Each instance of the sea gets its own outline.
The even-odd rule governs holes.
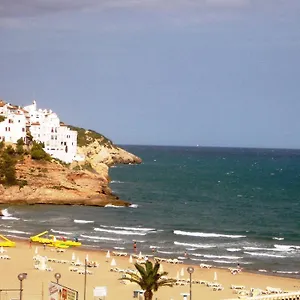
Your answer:
[[[300,277],[300,150],[190,147],[138,146],[122,146],[127,150],[141,157],[144,163],[138,165],[118,165],[110,168],[111,186],[114,193],[122,199],[130,201],[132,206],[119,208],[109,205],[103,208],[97,207],[40,205],[24,206],[0,206],[6,214],[0,220],[0,233],[7,236],[26,239],[45,230],[52,234],[70,239],[77,237],[87,247],[96,249],[118,251],[132,253],[134,240],[137,244],[137,251],[145,255],[179,259],[192,265],[208,264],[221,268],[235,267],[239,264],[242,268],[252,272],[258,272],[291,277]]]

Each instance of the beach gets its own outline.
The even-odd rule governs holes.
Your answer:
[[[129,263],[129,252],[127,257],[121,257],[113,256],[111,251],[111,258],[107,259],[106,252],[87,249],[83,246],[76,248],[75,247],[67,249],[63,252],[58,252],[52,247],[43,247],[43,245],[16,240],[16,248],[6,248],[7,252],[0,255],[9,255],[10,260],[0,259],[0,268],[2,273],[0,284],[0,289],[19,289],[19,281],[17,277],[19,273],[27,273],[27,277],[23,282],[23,300],[33,300],[48,299],[48,285],[51,281],[56,282],[54,274],[59,272],[61,276],[59,283],[70,288],[77,290],[79,293],[79,300],[84,299],[84,275],[68,270],[71,266],[72,256],[80,260],[83,264],[87,254],[89,261],[97,262],[100,266],[96,267],[86,268],[93,273],[87,276],[86,287],[86,300],[93,300],[93,289],[98,286],[103,286],[107,287],[107,295],[106,300],[113,300],[122,299],[126,300],[133,299],[133,292],[140,289],[136,284],[132,283],[123,284],[119,279],[123,274],[110,271],[112,257],[116,262],[116,267],[123,269],[134,269],[133,263]],[[280,288],[285,291],[295,291],[300,290],[300,285],[299,280],[291,278],[250,273],[243,271],[239,274],[233,276],[228,269],[215,269],[217,268],[206,269],[202,268],[198,265],[193,265],[195,270],[192,275],[192,279],[220,283],[225,289],[220,291],[215,291],[203,284],[192,284],[193,299],[209,299],[213,300],[238,298],[231,288],[231,285],[244,286],[246,290],[253,288],[265,289],[268,287]],[[161,288],[154,295],[153,299],[162,300],[183,300],[181,293],[189,293],[189,284],[183,286],[165,287]],[[175,277],[184,270],[183,278],[188,279],[189,275],[186,270],[188,265],[179,264],[175,265],[163,262],[163,270],[169,273],[168,277]],[[35,269],[33,257],[37,255],[45,256],[49,259],[64,260],[68,262],[64,264],[55,262],[47,262],[47,266],[53,271],[44,271]],[[18,299],[19,291],[6,293],[2,290],[0,300],[12,299]]]

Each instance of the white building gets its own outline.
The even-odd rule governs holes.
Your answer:
[[[0,122],[0,141],[2,140],[15,143],[21,136],[25,142],[26,136],[26,127],[30,132],[34,140],[40,142],[44,143],[44,150],[52,156],[68,163],[72,162],[74,160],[78,160],[76,155],[77,151],[77,132],[69,129],[65,124],[61,122],[56,114],[50,110],[44,110],[38,109],[35,100],[32,104],[23,108],[12,106],[3,102],[0,102],[0,117],[2,114],[5,118],[4,122]]]
[[[16,143],[21,137],[25,143],[26,135],[26,119],[24,110],[22,108],[5,103],[2,101],[0,101],[0,116],[5,117],[4,121],[0,122],[0,141]]]

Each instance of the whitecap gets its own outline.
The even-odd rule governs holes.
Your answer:
[[[74,223],[84,224],[89,223],[94,223],[94,221],[82,220],[78,219],[74,219]]]
[[[215,263],[230,264],[237,263],[237,262],[222,260],[213,260],[214,264]]]
[[[116,241],[120,241],[123,239],[117,238],[101,237],[97,236],[81,235],[80,235],[81,237],[91,239],[101,240]]]
[[[9,216],[4,216],[0,219],[5,220],[20,220],[20,218],[13,217]]]
[[[116,180],[114,180],[109,183],[124,183],[124,182]]]
[[[251,252],[245,252],[243,253],[248,254],[254,256],[258,256],[269,257],[284,258],[285,258],[285,256],[272,254],[267,253]]]
[[[273,271],[273,272],[281,274],[299,274],[299,271]]]
[[[284,238],[282,237],[274,237],[271,239],[276,240],[284,240]]]
[[[226,256],[218,255],[202,254],[194,253],[191,255],[196,256],[208,258],[212,258],[225,259],[233,260],[242,259],[242,257],[238,256]]]
[[[243,238],[247,236],[241,235],[229,235],[213,233],[194,232],[189,232],[178,230],[173,230],[174,234],[178,235],[193,236],[203,237],[222,238]]]
[[[268,271],[264,269],[260,269],[257,271],[262,272],[266,272]]]
[[[50,231],[54,233],[56,233],[64,235],[73,235],[75,234],[71,232],[67,232],[55,230],[51,229]]]
[[[239,248],[227,248],[226,250],[230,252],[237,252],[243,250]]]
[[[280,245],[276,244],[273,246],[277,249],[281,249],[281,251],[289,251],[293,250],[300,249],[300,246],[294,245]]]
[[[4,209],[2,210],[1,211],[3,216],[6,217],[12,216],[13,215],[9,213],[8,210],[9,209]]]
[[[175,254],[179,252],[165,251],[157,250],[158,253],[167,254]]]
[[[32,233],[16,230],[1,230],[8,233],[21,234],[29,235]]]
[[[110,204],[108,204],[103,207],[108,208],[123,208],[126,206],[118,206]]]
[[[138,205],[136,204],[132,204],[128,207],[133,208],[138,208]]]
[[[150,228],[134,227],[128,227],[116,226],[112,226],[100,225],[101,227],[106,228],[120,229],[125,230],[141,231],[149,232],[147,231],[151,232],[149,231],[155,231],[155,229],[154,228]]]
[[[115,246],[117,247],[113,247],[114,249],[119,250],[124,250],[126,248],[124,247],[119,247]]]
[[[185,243],[174,241],[174,243],[175,245],[184,246],[198,248],[212,248],[216,247],[215,245],[201,244],[197,244]]]
[[[114,230],[99,228],[94,228],[95,231],[97,231],[109,233],[124,235],[143,235],[143,236],[147,234],[147,232],[130,231],[128,230]]]

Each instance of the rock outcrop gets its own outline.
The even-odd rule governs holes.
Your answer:
[[[78,134],[78,152],[79,156],[84,157],[84,161],[74,162],[70,165],[64,164],[55,160],[51,162],[33,160],[29,154],[23,160],[18,162],[16,166],[17,178],[21,184],[18,186],[5,187],[0,184],[0,203],[11,204],[53,204],[76,205],[104,206],[108,204],[118,206],[130,206],[129,202],[121,200],[113,194],[109,186],[109,166],[117,164],[137,164],[141,163],[141,159],[134,155],[115,145],[108,139],[102,135],[94,131],[76,127],[70,126],[73,130],[77,130]],[[28,147],[27,151],[31,152]]]
[[[109,186],[108,167],[104,168],[100,174],[86,170],[73,170],[70,168],[54,162],[41,162],[32,160],[30,157],[26,157],[23,161],[18,163],[16,167],[17,177],[25,183],[23,187],[18,186],[6,187],[0,184],[0,203],[11,204],[53,204],[76,205],[104,206],[109,204],[117,206],[130,206],[129,202],[121,200],[113,194]]]
[[[112,145],[110,147],[100,144],[98,140],[96,140],[91,143],[85,146],[78,147],[78,153],[85,156],[85,161],[90,163],[96,170],[99,165],[104,164],[107,166],[118,164],[137,164],[141,163],[141,159],[138,157],[130,153],[119,147]]]

